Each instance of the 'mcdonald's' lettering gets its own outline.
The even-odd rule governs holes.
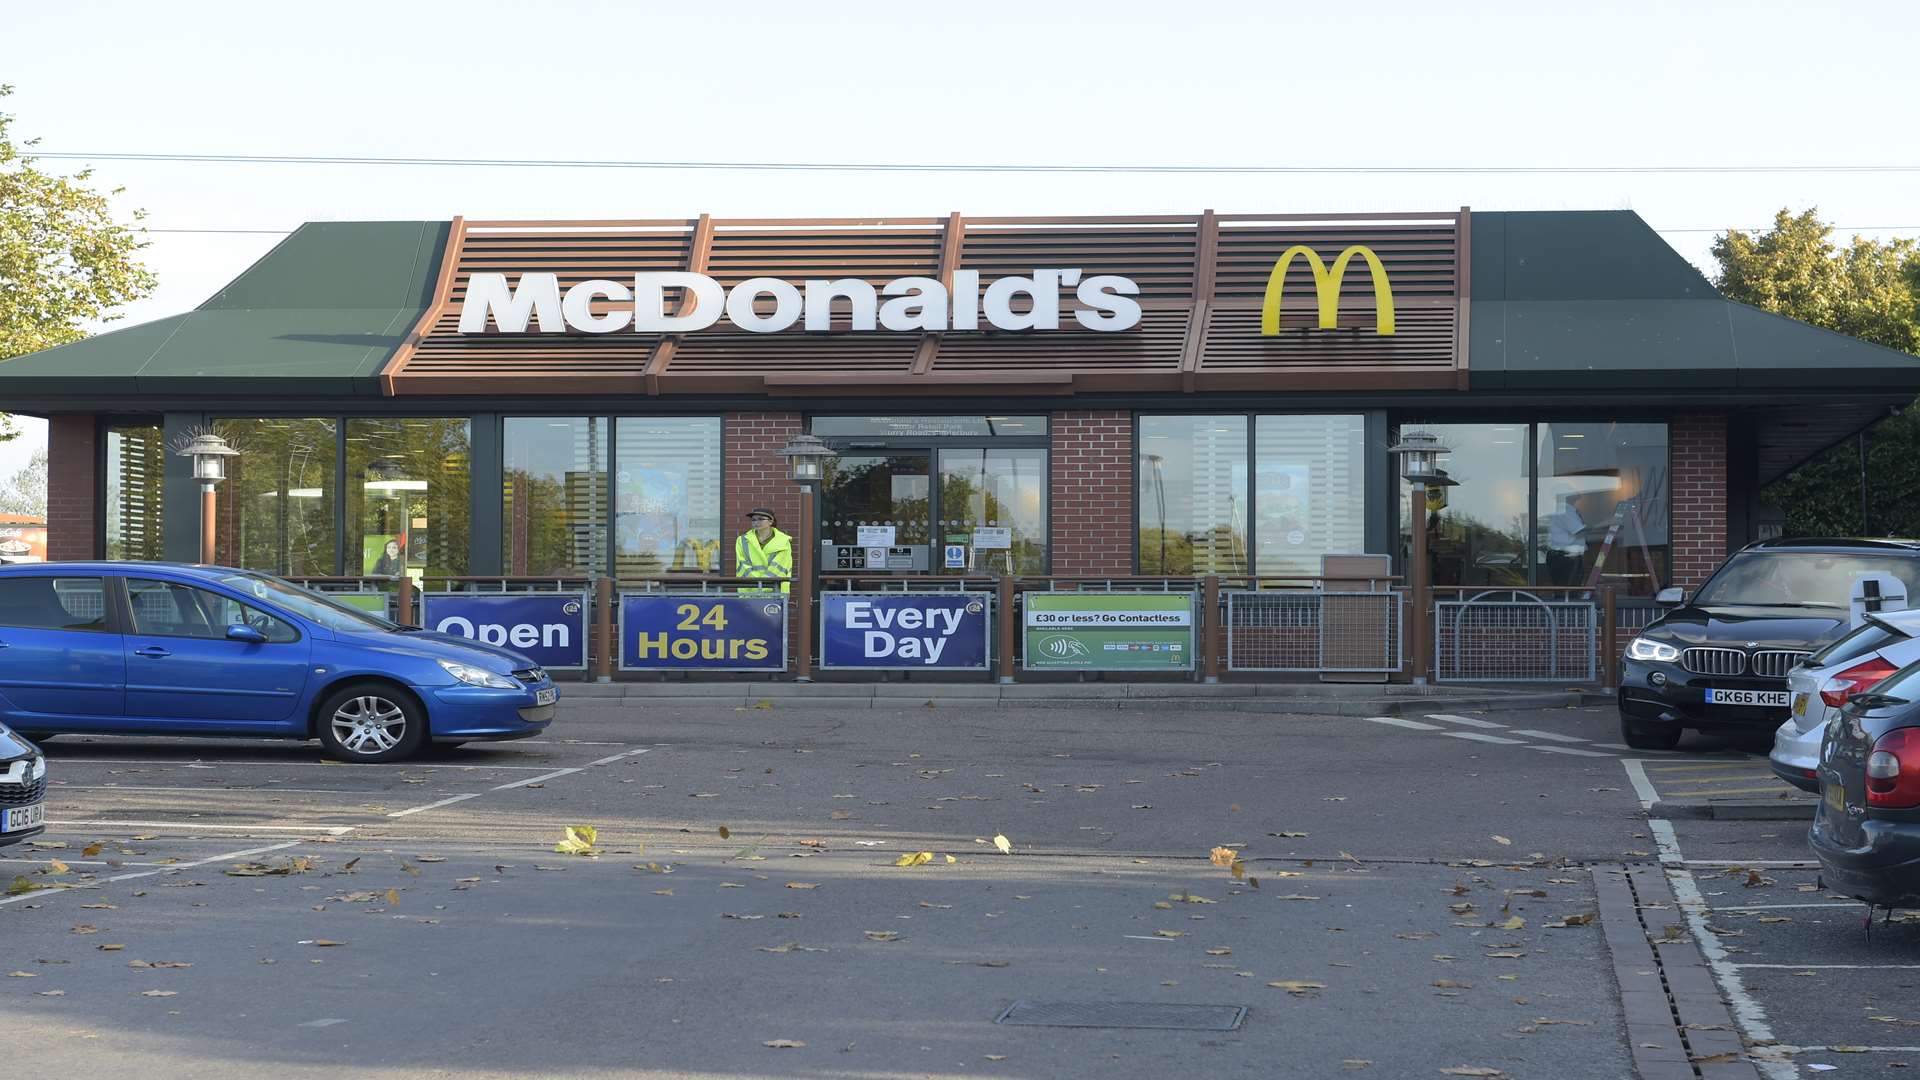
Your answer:
[[[956,271],[952,290],[936,277],[901,277],[877,287],[865,279],[806,280],[799,285],[770,276],[749,279],[728,290],[707,275],[686,271],[635,273],[631,283],[593,278],[561,291],[557,276],[549,272],[522,273],[514,284],[504,272],[474,273],[468,282],[458,324],[461,334],[526,334],[531,323],[539,333],[687,333],[713,326],[724,315],[742,331],[775,334],[800,322],[808,332],[833,330],[834,302],[841,301],[847,313],[846,326],[854,331],[932,332],[976,330],[982,314],[993,328],[1010,331],[1059,329],[1063,290],[1071,287],[1080,307],[1072,311],[1074,321],[1087,330],[1115,333],[1133,328],[1142,315],[1135,281],[1117,275],[1084,275],[1079,268],[1037,269],[1029,276],[1000,278],[987,285],[982,296],[978,271]],[[692,304],[669,314],[665,297],[667,288],[684,289]],[[1017,297],[1028,298],[1024,310],[1014,310]],[[1384,316],[1390,334],[1390,307]],[[1344,254],[1335,272],[1345,267]]]

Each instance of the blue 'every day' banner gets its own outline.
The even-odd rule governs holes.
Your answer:
[[[642,594],[621,597],[621,669],[626,670],[786,670],[786,599],[777,594],[735,596]]]
[[[822,594],[822,667],[885,669],[985,669],[988,665],[989,621],[985,599],[975,594],[854,594],[826,592]]]
[[[578,593],[497,594],[422,593],[423,623],[428,629],[513,650],[526,656],[544,668],[581,669],[587,666],[587,605]]]

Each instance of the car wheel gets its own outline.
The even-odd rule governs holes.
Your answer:
[[[412,698],[389,686],[375,683],[355,683],[336,690],[323,701],[318,714],[317,735],[327,755],[341,761],[367,763],[398,761],[416,756],[428,738],[425,713]]]
[[[1683,728],[1677,723],[1649,725],[1622,718],[1621,723],[1622,741],[1631,748],[1641,750],[1672,750],[1677,746],[1683,733]]]

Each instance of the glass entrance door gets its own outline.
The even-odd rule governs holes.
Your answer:
[[[940,572],[959,574],[1044,574],[1046,567],[1046,450],[1035,448],[951,448],[939,449],[940,491],[938,508]],[[944,554],[950,545],[960,545],[962,566],[949,566]]]
[[[893,536],[889,549],[917,548],[913,555],[918,564],[911,572],[926,573],[931,560],[928,547],[931,541],[931,450],[889,450],[882,452],[848,452],[828,462],[822,488],[821,537],[826,545],[866,548],[860,533],[861,528],[892,528]],[[824,561],[820,568],[828,572],[847,569]],[[895,565],[895,569],[908,573],[908,567]],[[904,553],[895,552],[892,557],[896,562]]]

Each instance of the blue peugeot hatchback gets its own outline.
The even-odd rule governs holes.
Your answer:
[[[319,740],[328,755],[349,762],[388,762],[415,756],[430,742],[443,744],[523,738],[544,731],[554,715],[559,692],[545,671],[521,654],[472,640],[405,626],[344,606],[272,576],[222,567],[106,562],[0,565],[0,721],[31,737],[68,733],[273,737]]]

